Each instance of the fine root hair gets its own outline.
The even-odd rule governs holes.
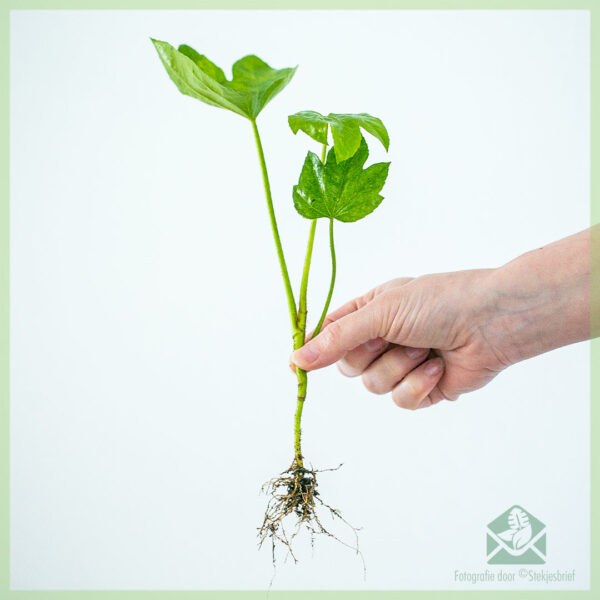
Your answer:
[[[295,458],[290,467],[278,476],[266,482],[261,489],[269,498],[262,525],[258,528],[259,548],[267,541],[271,542],[273,563],[275,567],[276,557],[276,546],[281,545],[286,551],[286,560],[289,555],[297,563],[293,548],[293,540],[303,529],[309,533],[312,547],[317,535],[325,535],[334,539],[360,556],[363,566],[363,572],[366,573],[364,560],[359,547],[358,532],[361,528],[356,528],[343,518],[339,510],[324,502],[318,490],[317,473],[338,470],[342,465],[328,469],[315,470],[299,464]],[[332,520],[339,520],[353,532],[354,543],[345,542],[325,527],[319,512],[329,513]]]

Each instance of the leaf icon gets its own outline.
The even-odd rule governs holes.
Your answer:
[[[517,530],[526,527],[530,524],[528,516],[521,508],[515,506],[510,512],[508,518],[508,523],[511,529]]]
[[[515,534],[517,530],[509,529],[505,531],[498,534],[498,535],[502,540],[507,541],[509,542],[513,540],[514,534]]]
[[[532,529],[530,523],[527,526],[517,531],[514,536],[512,541],[514,549],[520,549],[528,543],[532,536]]]
[[[532,528],[527,513],[518,507],[514,507],[510,512],[508,516],[508,524],[510,529],[498,535],[504,540],[508,541],[512,540],[513,548],[516,549],[520,549],[528,543],[532,536]]]

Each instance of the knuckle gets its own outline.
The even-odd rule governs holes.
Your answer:
[[[364,294],[356,299],[356,307],[361,308],[370,303],[382,293],[381,286],[373,288],[368,291]]]
[[[399,307],[399,299],[395,290],[388,290],[376,297],[371,304],[373,308],[373,317],[377,322],[373,325],[380,337],[385,337],[394,332],[394,324],[400,312]]]

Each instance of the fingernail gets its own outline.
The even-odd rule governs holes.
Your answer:
[[[386,341],[382,338],[376,338],[366,342],[365,345],[366,349],[370,352],[377,352],[383,349],[386,345]]]
[[[425,366],[424,370],[427,375],[432,376],[438,374],[442,369],[442,363],[441,359],[437,358],[432,360]]]
[[[409,358],[415,360],[425,355],[428,351],[428,349],[424,348],[420,348],[406,347],[405,352]]]
[[[305,346],[295,351],[292,355],[292,361],[296,364],[306,365],[314,362],[318,357],[319,353],[312,349],[308,346]]]

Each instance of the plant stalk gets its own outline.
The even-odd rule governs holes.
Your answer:
[[[307,316],[307,294],[309,273],[316,229],[317,219],[313,219],[310,226],[309,235],[304,265],[299,297],[298,320],[298,328],[305,333]],[[299,346],[303,345],[304,339],[302,339]]]
[[[298,328],[302,334],[300,339],[294,339],[294,350],[300,348],[304,343],[306,331],[307,309],[307,297],[308,281],[311,263],[317,219],[313,219],[310,227],[299,297]],[[303,460],[301,448],[301,421],[304,403],[306,398],[307,386],[307,372],[296,366],[296,371],[298,382],[297,406],[295,415],[294,428],[294,440],[295,460],[298,467],[303,468]],[[325,163],[327,148],[327,143],[323,143],[321,162]]]
[[[325,305],[317,326],[314,331],[312,337],[316,337],[320,331],[327,314],[331,300],[335,283],[336,275],[336,255],[335,251],[333,229],[334,223],[334,219],[330,218],[329,234],[330,242],[330,247],[332,267],[330,285]]]
[[[256,121],[251,120],[261,168],[271,227],[276,247],[280,267],[284,283],[290,316],[294,340],[299,339],[304,339],[304,334],[300,335],[297,320],[297,309],[281,242],[274,210],[270,185],[264,153]]]

